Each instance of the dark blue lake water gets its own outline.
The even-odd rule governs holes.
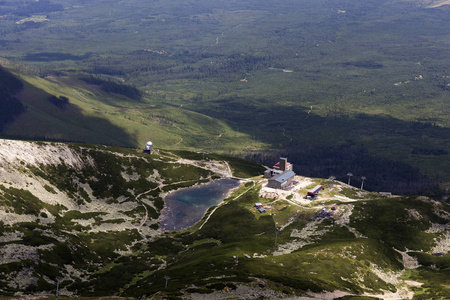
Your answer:
[[[174,192],[165,197],[165,206],[162,212],[162,217],[161,226],[164,231],[179,230],[187,228],[200,221],[207,210],[211,207],[219,204],[227,195],[229,191],[239,186],[239,181],[228,179],[220,179],[206,184],[185,189]]]

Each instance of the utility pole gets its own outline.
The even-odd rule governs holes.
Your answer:
[[[353,175],[352,173],[347,173],[348,178],[349,176],[348,180],[348,184],[349,186],[351,181],[350,180]]]
[[[237,253],[236,259],[236,263],[238,263],[238,256],[240,248],[238,247],[236,247]]]
[[[363,188],[364,182],[366,179],[366,177],[362,176],[361,179],[362,180],[361,187],[361,191]]]
[[[167,288],[168,284],[168,279],[169,281],[170,277],[166,275],[165,277],[164,275],[165,283],[165,288]]]
[[[277,238],[279,231],[275,231],[275,246],[277,246]]]
[[[61,279],[60,278],[56,278],[57,282],[57,285],[55,298],[58,299],[59,287],[60,281]]]
[[[334,180],[337,178],[335,176],[331,176],[329,177],[330,183],[330,189],[334,188],[333,187]]]

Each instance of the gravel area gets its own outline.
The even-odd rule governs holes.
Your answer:
[[[230,177],[232,176],[232,172],[227,162],[223,161],[204,160],[200,160],[202,161],[196,160],[180,159],[173,163],[175,163],[191,165],[205,169],[213,172],[223,177]]]
[[[314,243],[317,238],[329,231],[326,229],[318,230],[318,225],[325,219],[317,218],[312,221],[306,224],[301,230],[293,229],[290,236],[296,239],[287,243],[278,245],[277,250],[272,255],[277,256],[291,253],[309,244]]]
[[[405,268],[406,269],[415,269],[419,267],[421,267],[420,266],[417,259],[407,254],[407,252],[409,252],[407,248],[406,251],[402,251],[395,249],[393,249],[402,255],[402,261]]]
[[[433,247],[432,252],[435,253],[441,253],[445,255],[446,254],[450,252],[450,232],[448,231],[446,232],[439,238],[435,238],[436,245]]]

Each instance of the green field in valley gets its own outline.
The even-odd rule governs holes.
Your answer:
[[[443,1],[327,1],[224,1],[217,3],[206,1],[172,1],[168,3],[140,1],[54,1],[33,5],[23,0],[21,9],[15,9],[13,1],[5,0],[0,3],[0,55],[5,66],[23,75],[22,79],[52,95],[67,97],[77,108],[70,112],[58,113],[60,120],[54,122],[41,112],[49,109],[30,102],[28,112],[11,124],[4,134],[116,144],[137,147],[149,139],[166,148],[195,149],[239,155],[271,164],[280,155],[288,156],[302,175],[327,177],[333,175],[344,181],[348,172],[367,177],[367,188],[402,193],[425,193],[442,196],[449,183],[450,146],[449,59],[448,5],[438,5]],[[74,79],[91,75],[97,78],[136,87],[143,92],[142,101],[138,102],[103,91]],[[68,120],[82,116],[81,128]],[[25,123],[32,124],[29,131],[22,132]],[[26,120],[33,115],[33,121]]]

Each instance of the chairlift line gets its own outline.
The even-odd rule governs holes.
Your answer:
[[[365,175],[364,177],[363,175],[361,178],[362,181],[361,186],[361,191],[363,188],[364,182],[366,179]]]
[[[165,288],[167,288],[168,284],[168,279],[169,281],[170,277],[166,275],[165,277],[164,275],[165,283]]]
[[[347,173],[348,178],[349,176],[348,181],[348,185],[350,185],[351,181],[350,182],[352,175],[353,177],[353,174],[349,172],[350,173]]]
[[[336,177],[332,175],[332,176],[329,177],[330,182],[331,180],[330,184],[330,188],[333,188],[333,184],[335,179],[336,179]]]

